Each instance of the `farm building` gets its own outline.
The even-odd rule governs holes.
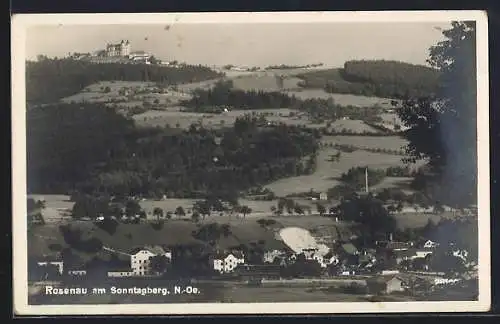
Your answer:
[[[424,248],[435,248],[439,246],[439,244],[431,240],[428,240],[426,241],[422,244],[423,249]]]
[[[387,277],[368,279],[367,284],[368,289],[371,294],[390,294],[394,292],[400,292],[405,291],[405,281],[401,278],[397,276],[385,276]]]
[[[48,267],[52,266],[56,268],[58,273],[61,275],[63,275],[64,267],[64,261],[58,258],[48,258],[46,259],[42,259],[37,262],[37,265],[40,267]]]
[[[153,246],[151,247],[137,248],[131,251],[131,268],[133,273],[138,276],[145,275],[152,275],[151,258],[157,256],[164,256],[171,261],[172,257],[172,253],[169,251],[165,251],[162,247],[158,246]]]
[[[243,253],[237,251],[229,253],[217,253],[209,258],[210,266],[216,271],[220,273],[230,273],[234,271],[238,265],[243,264],[245,261]]]
[[[124,269],[122,270],[108,271],[107,274],[108,277],[113,278],[122,278],[131,277],[135,275],[133,271],[131,271],[128,269]]]
[[[281,240],[270,240],[265,242],[263,260],[264,263],[275,263],[276,259],[280,260],[284,258],[284,257],[292,251]]]

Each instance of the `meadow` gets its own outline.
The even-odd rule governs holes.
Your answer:
[[[313,123],[308,120],[307,116],[301,116],[289,117],[292,110],[284,108],[282,109],[243,110],[234,110],[219,114],[207,113],[196,113],[179,111],[178,107],[170,107],[164,110],[151,110],[132,116],[138,126],[153,127],[158,126],[162,127],[168,124],[174,128],[178,123],[180,128],[187,128],[193,123],[200,123],[209,128],[217,128],[231,125],[235,122],[236,118],[240,117],[246,114],[271,114],[266,117],[267,121],[273,123],[284,123],[288,125],[304,125],[311,128],[317,128],[324,127],[326,123]]]
[[[381,133],[381,131],[373,127],[368,125],[364,122],[360,120],[343,119],[339,119],[331,123],[331,128],[338,132],[345,130],[350,131],[356,133],[370,132],[371,133]]]
[[[156,102],[159,107],[166,107],[178,104],[180,101],[191,97],[189,91],[172,87],[163,88],[163,93],[157,92],[158,86],[152,82],[128,81],[102,81],[88,86],[78,93],[68,97],[62,98],[61,101],[65,103],[80,103],[84,102],[95,103],[108,103],[108,105],[115,105],[118,107],[129,108],[138,106],[143,107],[144,102],[148,102],[152,104]],[[215,82],[211,80],[210,81],[188,84],[184,87],[188,88],[191,87],[195,88],[200,87],[204,84],[209,84]],[[125,95],[124,91],[129,91]]]
[[[323,148],[319,154],[317,162],[317,169],[313,174],[287,178],[278,180],[265,186],[271,190],[278,196],[284,196],[300,192],[305,192],[312,189],[319,192],[323,192],[341,183],[339,179],[342,173],[347,172],[350,168],[360,166],[366,166],[377,169],[384,169],[395,166],[405,166],[401,160],[401,156],[379,153],[374,153],[360,150],[349,153],[342,152],[339,161],[332,161],[331,156],[339,152],[333,148]]]
[[[379,137],[347,135],[346,136],[342,135],[343,136],[323,136],[321,142],[327,144],[333,143],[334,144],[346,145],[350,145],[361,148],[377,149],[377,148],[393,150],[401,150],[408,142],[404,138],[397,136],[389,136]]]

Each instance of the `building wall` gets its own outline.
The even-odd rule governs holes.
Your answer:
[[[214,259],[213,262],[213,268],[215,271],[224,272],[224,260],[220,259]]]
[[[388,281],[386,285],[386,292],[388,293],[404,291],[403,284],[402,286],[402,281],[398,279],[393,279],[389,281]]]
[[[46,262],[38,262],[38,265],[41,266],[46,266],[50,264],[51,265],[57,266],[58,270],[58,271],[62,276],[63,272],[63,268],[64,269],[63,265],[63,261],[50,261]]]
[[[239,264],[243,264],[244,263],[244,259],[240,258],[238,258],[232,254],[230,254],[225,258],[224,263],[224,272],[232,272]]]
[[[213,269],[221,273],[226,273],[233,272],[237,266],[244,263],[244,259],[242,258],[238,258],[232,254],[228,254],[224,259],[212,259],[211,264],[212,262]]]
[[[151,267],[150,258],[154,256],[155,256],[155,254],[147,250],[141,250],[131,257],[131,268],[135,275],[149,275],[151,272]]]
[[[282,255],[282,252],[278,250],[274,250],[272,251],[268,251],[264,253],[263,261],[269,263],[273,263],[276,257],[278,257]]]
[[[126,277],[130,277],[134,276],[134,272],[128,271],[112,271],[108,272],[108,277],[114,277],[119,278]]]
[[[432,254],[432,251],[417,251],[415,257],[413,258],[425,258],[428,254]]]
[[[128,56],[130,53],[131,47],[130,43],[119,43],[117,44],[108,44],[106,48],[106,55],[109,56]]]

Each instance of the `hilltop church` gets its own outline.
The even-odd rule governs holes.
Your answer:
[[[128,57],[130,54],[131,49],[131,45],[129,41],[127,39],[126,41],[122,40],[120,43],[116,44],[109,44],[109,42],[106,46],[106,53],[105,51],[106,56],[111,57],[121,56],[122,57]]]

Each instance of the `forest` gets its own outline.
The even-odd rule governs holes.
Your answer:
[[[437,70],[424,66],[395,61],[377,60],[362,60],[356,61],[352,60],[345,63],[343,68],[317,71],[302,74],[297,76],[303,80],[298,85],[308,88],[322,88],[331,93],[340,93],[401,99],[412,97],[432,96],[437,91],[439,74]]]
[[[188,65],[177,67],[171,67],[154,65],[109,63],[97,64],[69,59],[52,59],[46,58],[40,61],[26,61],[26,95],[28,105],[45,104],[54,102],[64,97],[76,94],[88,85],[101,81],[148,81],[160,83],[167,85],[202,81],[221,77],[222,74],[200,65],[196,66]]]
[[[218,82],[212,89],[205,90],[201,89],[196,90],[192,99],[183,101],[182,105],[187,107],[196,112],[204,112],[211,111],[216,107],[224,106],[239,110],[262,109],[289,108],[298,102],[298,99],[279,92],[252,91],[248,91],[233,89],[233,84],[231,80]]]
[[[183,131],[167,128],[136,128],[133,122],[112,109],[96,104],[77,105],[73,104],[56,104],[29,110],[27,115],[28,191],[40,193],[69,193],[76,191],[91,194],[135,195],[154,197],[164,196],[186,198],[191,197],[202,198],[208,193],[231,194],[284,177],[312,173],[316,166],[316,153],[318,149],[318,134],[310,130],[286,125],[279,125],[273,128],[262,128],[258,126],[258,118],[248,115],[238,118],[233,126],[226,129],[221,135],[195,124]],[[220,140],[220,145],[216,144],[216,135]]]

